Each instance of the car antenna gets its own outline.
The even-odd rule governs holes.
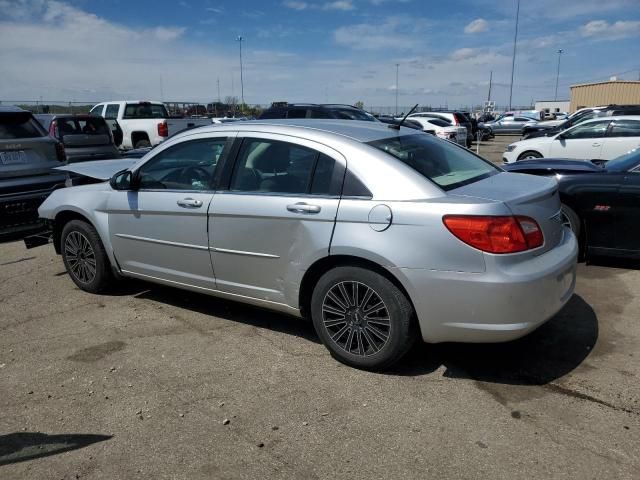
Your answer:
[[[403,124],[409,115],[413,113],[417,108],[419,104],[416,104],[403,118],[399,123],[400,124],[389,124],[388,127],[393,129],[400,130],[400,128]]]

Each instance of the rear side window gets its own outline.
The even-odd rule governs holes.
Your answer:
[[[123,118],[130,119],[152,119],[167,118],[168,114],[164,105],[146,103],[126,104],[125,110]]]
[[[5,140],[42,137],[45,133],[42,128],[32,116],[29,112],[11,112],[9,113],[0,113],[0,140]]]
[[[109,135],[109,129],[106,124],[106,123],[102,117],[89,117],[87,118],[79,118],[75,119],[71,118],[67,119],[63,118],[58,120],[58,131],[60,132],[60,136],[71,135]]]
[[[429,123],[440,127],[447,127],[451,126],[451,123],[446,121],[442,119],[434,118],[432,118],[428,120]]]
[[[640,121],[630,120],[618,120],[613,122],[608,136],[617,137],[640,137]]]
[[[107,119],[117,119],[119,108],[119,104],[108,104],[106,108],[105,117]]]
[[[270,109],[272,110],[267,110],[262,113],[259,118],[262,119],[280,119],[285,118],[286,112],[285,110],[275,109]]]
[[[372,121],[376,121],[373,117],[362,111],[355,108],[351,109],[347,108],[342,109],[338,108],[332,108],[331,110],[335,117],[339,119],[351,120]]]
[[[307,109],[290,109],[287,114],[287,118],[293,119],[297,119],[306,118],[307,113]]]
[[[451,143],[440,140],[431,135],[421,134],[391,137],[386,139],[369,142],[370,145],[394,157],[417,172],[435,183],[445,191],[469,184],[499,173],[499,169],[490,163],[471,153],[467,150]]]

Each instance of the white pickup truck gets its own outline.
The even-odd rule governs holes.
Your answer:
[[[125,150],[155,146],[164,140],[170,135],[183,129],[212,124],[211,120],[207,118],[171,118],[164,104],[156,101],[112,101],[96,104],[89,113],[102,116],[114,130],[116,121],[122,131],[122,141],[119,147]]]

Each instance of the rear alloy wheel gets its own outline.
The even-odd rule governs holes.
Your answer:
[[[518,160],[527,160],[534,159],[543,158],[543,154],[542,156],[539,152],[533,151],[524,151],[518,158]]]
[[[64,226],[61,238],[61,246],[63,261],[70,277],[79,288],[88,292],[97,293],[108,287],[112,279],[110,263],[98,234],[92,226],[86,222],[79,220],[72,220]]]
[[[382,275],[360,267],[337,267],[322,276],[313,292],[311,310],[314,326],[319,336],[334,357],[344,363],[355,367],[369,369],[382,369],[390,366],[401,358],[410,348],[416,337],[413,309],[405,296],[395,285]]]

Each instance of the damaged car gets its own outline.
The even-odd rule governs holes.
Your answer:
[[[416,130],[374,122],[330,120],[275,120],[196,128],[169,139],[141,158],[75,164],[63,168],[88,179],[87,184],[55,191],[40,208],[40,215],[50,223],[54,246],[78,288],[97,294],[122,277],[140,279],[229,299],[311,319],[320,339],[335,358],[353,367],[384,370],[399,360],[417,339],[429,342],[501,342],[524,336],[554,316],[573,295],[578,248],[574,233],[563,225],[556,180],[506,172],[459,146]]]

